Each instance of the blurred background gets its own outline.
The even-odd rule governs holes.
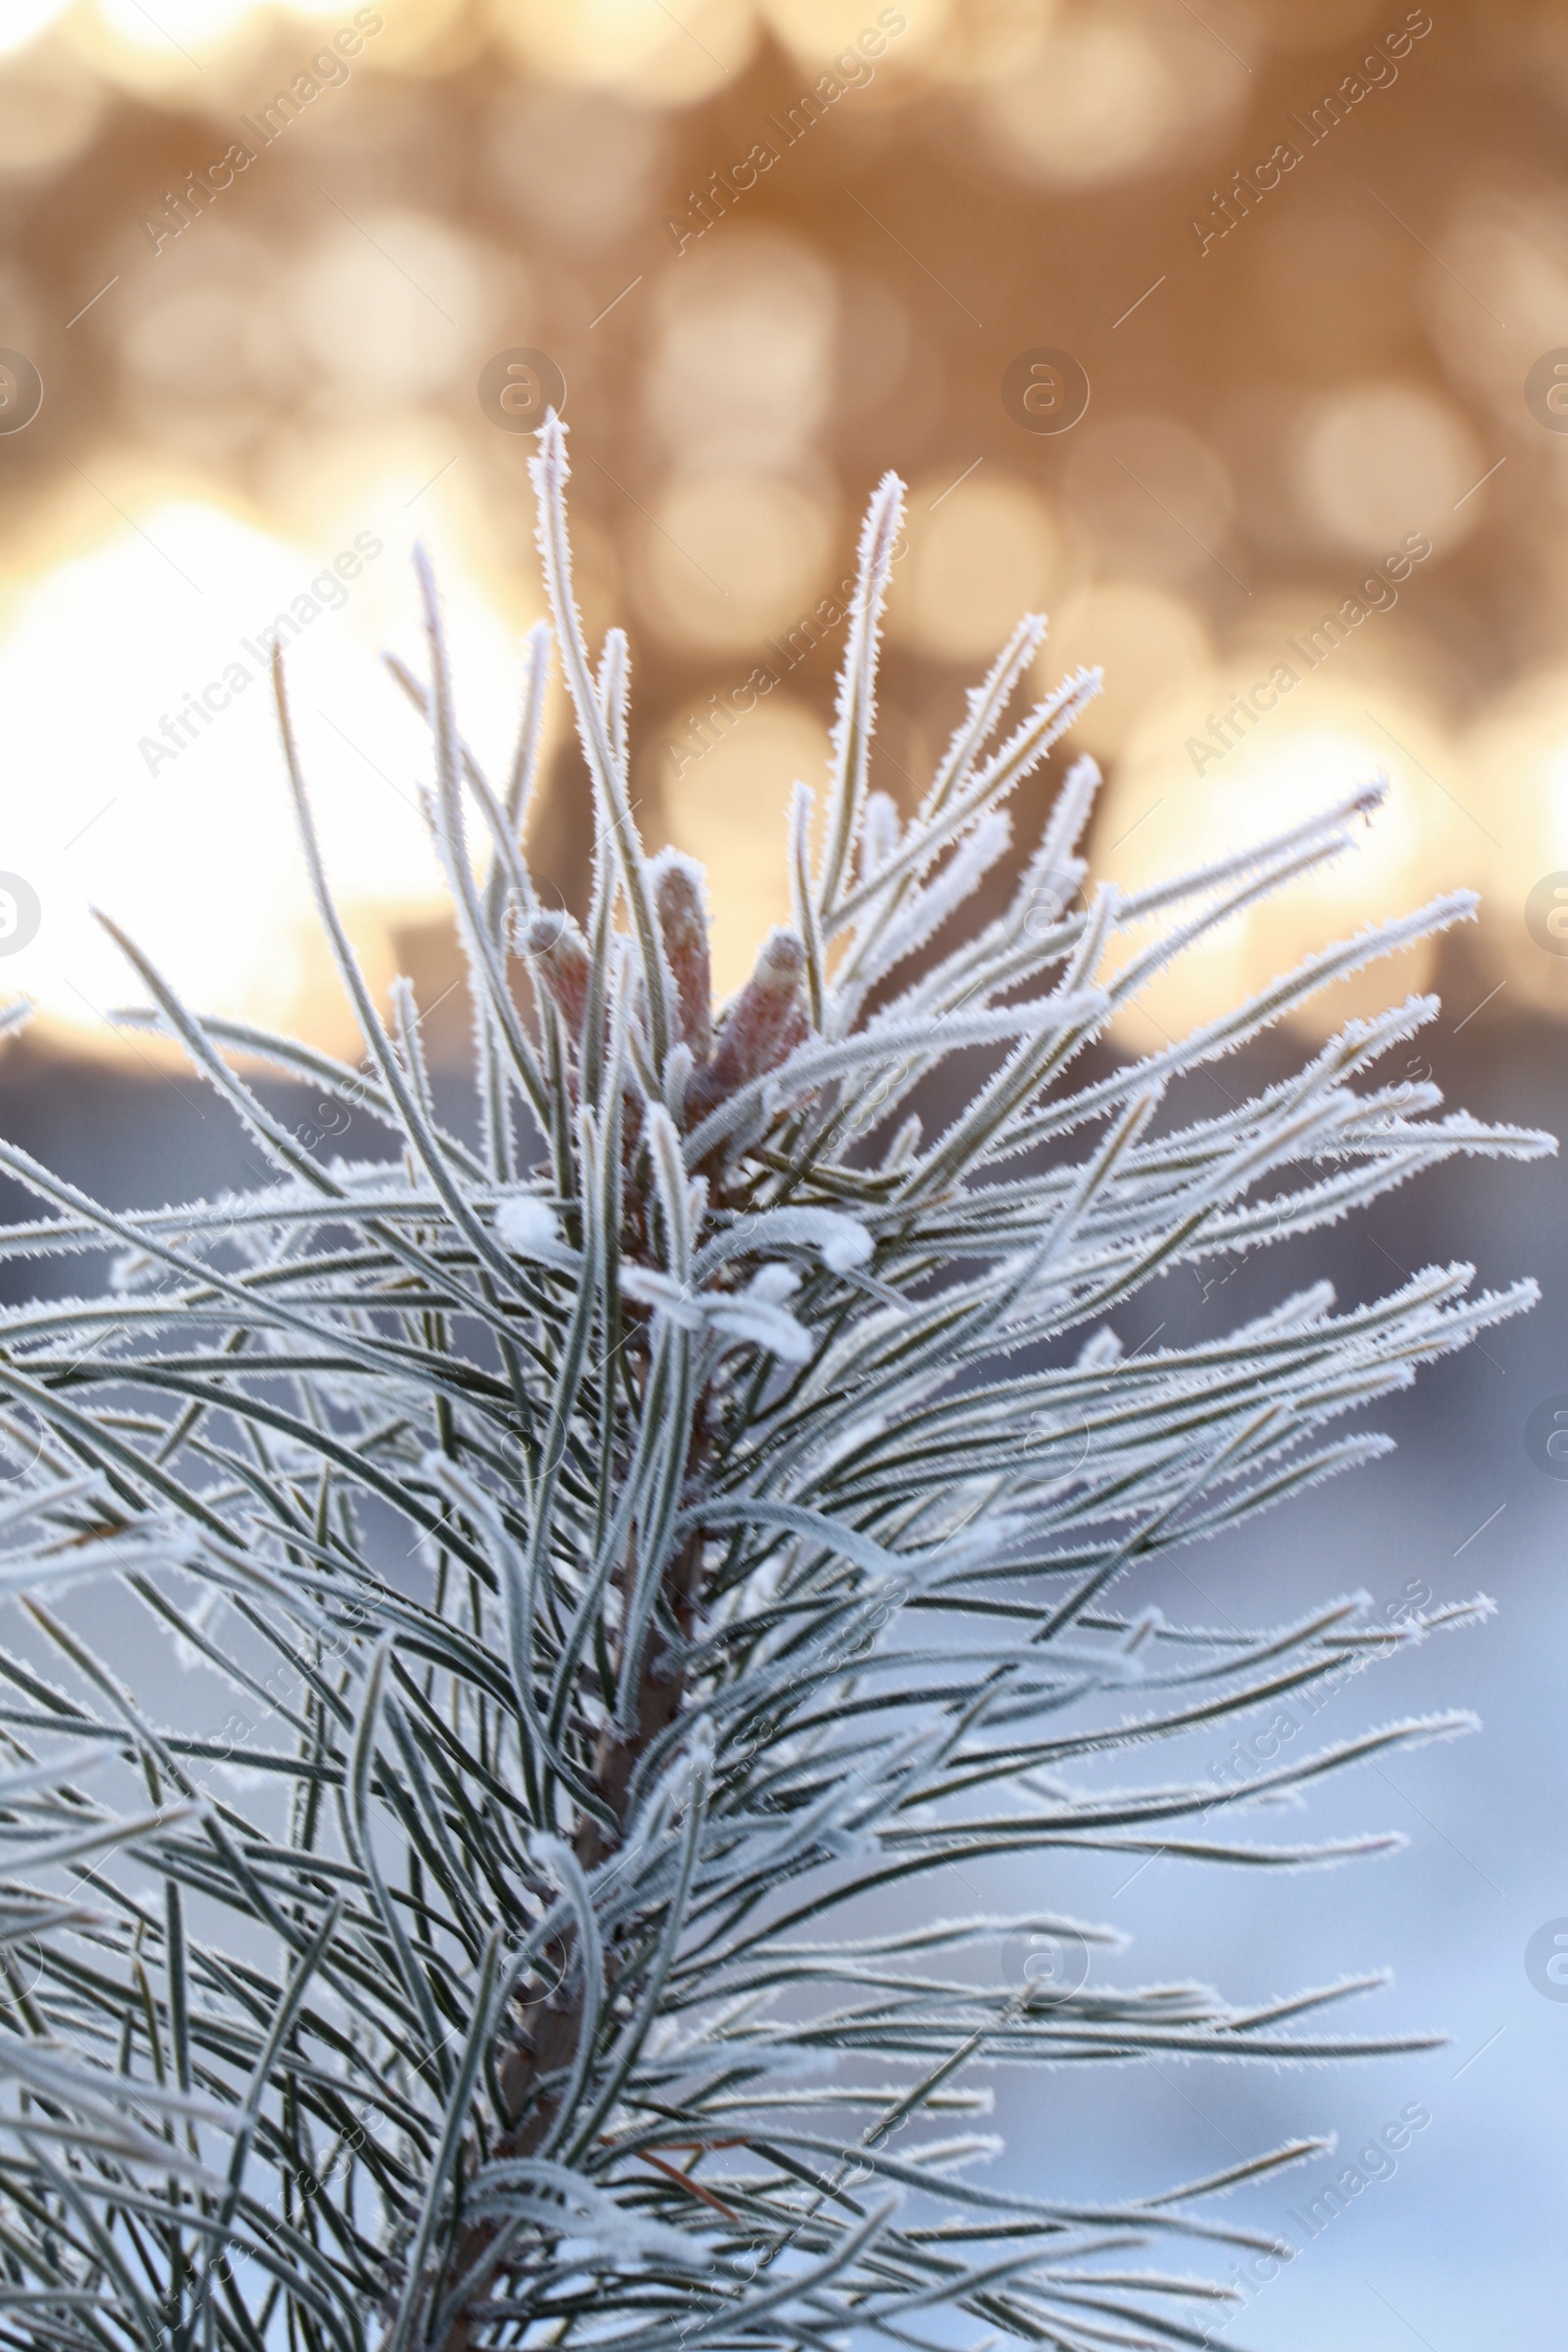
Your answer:
[[[134,991],[90,909],[116,914],[197,1003],[358,1052],[313,927],[289,829],[264,673],[269,632],[285,641],[299,727],[336,882],[371,972],[416,976],[432,1058],[455,1075],[468,1023],[417,802],[422,730],[377,664],[381,646],[418,656],[409,549],[431,546],[450,609],[465,732],[499,767],[516,715],[519,634],[543,608],[525,471],[540,398],[563,398],[571,435],[577,583],[591,632],[630,627],[640,821],[710,866],[721,981],[738,981],[760,928],[784,915],[783,797],[824,755],[858,514],[888,466],[911,485],[893,596],[876,783],[909,804],[993,651],[1025,608],[1053,616],[1038,682],[1101,662],[1106,689],[1078,732],[1107,770],[1093,862],[1127,884],[1256,834],[1380,769],[1391,795],[1357,860],[1257,913],[1141,1000],[1124,1047],[1187,1026],[1306,948],[1461,882],[1483,891],[1479,922],[1377,975],[1376,998],[1436,982],[1446,1009],[1416,1058],[1478,1112],[1562,1128],[1568,935],[1568,15],[1537,0],[416,0],[284,7],[231,0],[0,0],[0,974],[42,1017],[0,1062],[3,1130],[118,1203],[245,1180],[241,1146],[190,1078],[105,1020]],[[1232,2078],[1205,2066],[1004,2091],[1014,2154],[1043,2188],[1163,2186],[1296,2128],[1341,2132],[1342,2158],[1250,2195],[1249,2214],[1302,2247],[1224,2338],[1299,2352],[1554,2340],[1564,2303],[1562,2098],[1568,2005],[1526,1948],[1568,1909],[1561,1757],[1563,1486],[1526,1446],[1531,1413],[1568,1384],[1563,1176],[1550,1167],[1432,1178],[1285,1265],[1263,1258],[1210,1298],[1184,1276],[1147,1318],[1227,1320],[1326,1269],[1353,1297],[1442,1255],[1543,1278],[1545,1304],[1398,1400],[1396,1460],[1204,1557],[1195,1610],[1284,1611],[1327,1592],[1497,1593],[1493,1627],[1425,1648],[1341,1707],[1481,1706],[1487,1738],[1407,1757],[1314,1808],[1321,1825],[1406,1829],[1413,1850],[1379,1869],[1222,1890],[1156,1862],[1130,1883],[1086,1861],[1067,1894],[1133,1931],[1140,1974],[1204,1972],[1259,1996],[1389,1961],[1398,1977],[1365,2026],[1449,2026],[1453,2051],[1351,2074]],[[586,897],[586,783],[559,702],[530,849],[556,897]],[[1289,2218],[1409,2100],[1432,2116],[1397,2166],[1318,2235]]]

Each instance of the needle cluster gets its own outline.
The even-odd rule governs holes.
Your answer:
[[[0,1142],[41,1215],[0,1232],[0,1255],[81,1265],[80,1289],[0,1313],[0,2344],[44,2352],[457,2352],[545,2344],[631,2352],[1015,2338],[1065,2352],[1200,2342],[1227,2306],[1180,2248],[1268,2247],[1204,2198],[1312,2146],[1267,2149],[1217,2181],[1141,2180],[1108,2203],[1080,2189],[1069,2150],[1000,2164],[984,2117],[994,2071],[1204,2054],[1269,2065],[1411,2045],[1326,2024],[1348,1982],[1253,2007],[1191,1982],[1139,1986],[1108,1929],[1062,1915],[1056,1857],[1084,1850],[1289,1870],[1391,1843],[1261,1837],[1255,1809],[1336,1769],[1469,1721],[1397,1722],[1220,1781],[1144,1777],[1162,1742],[1335,1682],[1481,1603],[1387,1625],[1351,1594],[1282,1627],[1183,1623],[1170,1556],[1382,1451],[1384,1439],[1336,1425],[1535,1295],[1472,1296],[1468,1267],[1427,1268],[1388,1297],[1341,1310],[1322,1285],[1202,1344],[1123,1351],[1116,1331],[1144,1285],[1320,1227],[1453,1152],[1535,1156],[1549,1139],[1439,1112],[1437,1091],[1376,1074],[1436,1008],[1424,999],[1348,1025],[1279,1083],[1200,1115],[1169,1106],[1171,1085],[1278,1024],[1316,990],[1471,911],[1455,897],[1334,946],[1200,1030],[1142,1059],[1092,1054],[1121,1005],[1216,926],[1352,848],[1378,788],[1151,891],[1086,890],[1094,763],[1068,765],[1000,913],[976,920],[974,892],[1009,858],[1009,796],[1041,767],[1098,683],[1082,671],[1017,714],[1045,623],[1025,619],[976,692],[912,815],[869,788],[880,623],[902,503],[890,477],[866,518],[825,794],[798,786],[787,835],[796,911],[728,1004],[713,1005],[702,869],[640,841],[629,786],[626,640],[590,655],[569,581],[564,431],[552,420],[533,461],[552,619],[529,640],[516,761],[493,787],[459,734],[435,588],[421,567],[429,666],[397,672],[431,731],[427,814],[468,967],[478,1100],[471,1128],[441,1113],[408,985],[377,1004],[333,904],[278,672],[283,753],[321,920],[365,1038],[362,1066],[187,1008],[130,940],[148,1009],[267,1155],[270,1181],[225,1200],[119,1214]],[[522,848],[553,644],[593,792],[597,858],[586,926],[542,905]],[[262,1065],[306,1082],[385,1129],[382,1156],[324,1162],[245,1075]],[[963,1911],[965,1879],[1005,1857],[1021,1890],[1017,1916]]]

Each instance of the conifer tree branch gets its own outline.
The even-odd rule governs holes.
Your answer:
[[[1358,1020],[1219,1114],[1185,1101],[1186,1078],[1280,1024],[1321,987],[1474,911],[1462,894],[1342,942],[1155,1054],[1084,1062],[1130,993],[1227,921],[1354,849],[1380,787],[1148,891],[1080,893],[1097,768],[1072,761],[1000,916],[976,926],[974,893],[1012,855],[1007,806],[1097,685],[1088,671],[1012,720],[1045,623],[1026,618],[975,694],[912,816],[869,789],[878,630],[903,493],[889,476],[866,520],[814,871],[805,786],[788,816],[795,928],[772,932],[734,998],[712,1002],[705,876],[691,858],[646,855],[632,819],[627,641],[591,660],[570,588],[564,429],[552,418],[534,466],[554,627],[529,637],[512,773],[493,790],[460,730],[434,579],[419,561],[430,674],[392,673],[431,729],[430,816],[476,1014],[472,1132],[437,1114],[412,987],[377,1004],[330,896],[278,665],[278,718],[307,868],[369,1067],[188,1008],[129,934],[114,929],[153,1004],[124,1017],[172,1038],[268,1157],[271,1174],[241,1197],[114,1212],[4,1142],[0,1161],[41,1212],[0,1231],[0,1259],[65,1265],[65,1293],[1,1305],[0,1741],[0,2336],[33,2352],[496,2352],[516,2342],[633,2352],[922,2338],[932,2311],[971,2352],[1000,2332],[1072,2352],[1201,2342],[1228,2290],[1171,2269],[1170,2247],[1270,2247],[1208,2201],[1322,2148],[1299,2136],[1173,2190],[1151,2158],[1120,2198],[1086,2195],[1067,2150],[995,2167],[979,2070],[1211,2056],[1265,2065],[1429,2047],[1430,2034],[1339,2032],[1327,2012],[1377,1988],[1368,1973],[1250,2005],[1197,1984],[1129,1984],[1114,1930],[1066,1914],[1060,1858],[1091,1851],[1270,1871],[1367,1859],[1398,1843],[1383,1831],[1269,1841],[1253,1810],[1381,1755],[1473,1728],[1462,1709],[1358,1729],[1343,1702],[1363,1669],[1489,1611],[1484,1596],[1376,1620],[1344,1593],[1289,1624],[1211,1628],[1175,1613],[1180,1551],[1388,1450],[1375,1430],[1330,1430],[1536,1297],[1530,1282],[1475,1296],[1469,1266],[1425,1267],[1388,1296],[1341,1307],[1320,1282],[1228,1330],[1125,1355],[1114,1321],[1150,1280],[1314,1229],[1457,1152],[1531,1159],[1550,1138],[1443,1111],[1436,1087],[1379,1080],[1433,1001]],[[553,637],[587,762],[597,840],[587,927],[543,911],[524,840]],[[324,1162],[243,1074],[257,1059],[370,1114],[394,1155]],[[1152,1754],[1267,1707],[1309,1732],[1288,1756],[1173,1781]],[[1016,1916],[952,1907],[989,1863],[1021,1882]],[[928,1136],[907,1098],[937,1070],[950,1106]],[[920,1924],[893,1925],[891,1889],[932,1890]]]

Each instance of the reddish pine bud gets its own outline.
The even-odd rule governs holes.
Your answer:
[[[654,862],[655,902],[677,999],[680,1036],[690,1048],[699,1070],[707,1063],[711,1048],[711,990],[708,918],[704,898],[702,866],[675,851],[665,851]]]
[[[709,1071],[698,1078],[688,1097],[688,1115],[701,1116],[746,1083],[780,1065],[807,1037],[808,1024],[804,994],[805,950],[797,934],[785,929],[774,929],[762,945],[755,971],[728,1010]]]
[[[573,1042],[581,1043],[589,989],[590,957],[582,933],[569,914],[554,911],[539,913],[527,924],[522,943],[531,960],[536,980],[547,992],[563,1017]]]

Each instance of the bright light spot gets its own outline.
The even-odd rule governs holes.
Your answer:
[[[300,341],[321,370],[350,388],[360,407],[369,398],[389,407],[404,406],[455,381],[464,381],[499,326],[500,293],[468,241],[425,214],[395,208],[368,208],[352,222],[329,220],[317,242],[297,258],[290,278],[291,311]]]
[[[5,10],[0,15],[0,56],[12,54],[25,45],[65,13],[71,0],[6,0]]]
[[[646,104],[691,104],[707,96],[744,66],[755,43],[755,19],[745,0],[682,0],[679,9],[651,6],[648,0],[491,0],[491,20],[496,33],[532,69],[562,80],[621,88]]]
[[[834,64],[839,57],[869,54],[861,37],[869,33],[884,44],[877,56],[878,67],[927,54],[947,30],[954,13],[951,0],[906,0],[898,12],[905,22],[897,34],[877,29],[877,14],[866,12],[862,0],[759,0],[758,15],[808,70]],[[854,83],[858,75],[852,63],[841,78]],[[1050,0],[1031,0],[1031,12],[1050,5]]]
[[[1452,402],[1421,385],[1369,381],[1327,395],[1307,412],[1294,455],[1297,493],[1303,512],[1327,539],[1373,558],[1397,548],[1404,533],[1427,532],[1445,554],[1482,518],[1488,493],[1479,487],[1489,463],[1467,420]]]
[[[0,706],[5,709],[10,788],[0,839],[0,868],[24,876],[42,904],[37,937],[0,965],[0,991],[25,994],[62,1021],[100,1033],[107,1008],[142,1000],[142,987],[90,916],[99,905],[130,932],[194,1006],[307,1031],[341,1048],[351,1039],[336,989],[326,998],[270,705],[262,633],[276,624],[284,639],[292,707],[333,885],[380,984],[388,977],[387,924],[394,917],[429,917],[445,901],[417,805],[417,781],[431,772],[425,729],[374,659],[379,606],[396,601],[406,650],[417,645],[415,594],[406,560],[411,533],[397,497],[371,496],[362,509],[376,524],[314,554],[264,535],[229,514],[190,502],[152,509],[91,555],[62,564],[25,589],[0,641]],[[486,619],[438,544],[437,563],[449,593],[466,732],[486,760],[500,760],[516,691],[514,658],[493,615]]]
[[[96,0],[97,10],[106,27],[131,45],[165,52],[193,45],[211,46],[228,37],[254,11],[254,0],[158,0],[151,10],[138,5],[138,0]]]
[[[1201,23],[1135,0],[1102,0],[1099,9],[1033,20],[1025,12],[998,13],[990,33],[995,73],[975,92],[982,127],[1002,164],[1021,178],[1050,185],[1096,186],[1151,170],[1200,142],[1214,122],[1240,109],[1248,96],[1246,69],[1205,34]],[[1024,48],[1016,35],[1029,24],[1035,38]]]
[[[837,302],[833,274],[808,247],[790,236],[736,225],[721,244],[694,247],[657,288],[659,331],[648,381],[649,416],[658,435],[690,470],[786,472],[797,463],[826,416],[832,395]]]

